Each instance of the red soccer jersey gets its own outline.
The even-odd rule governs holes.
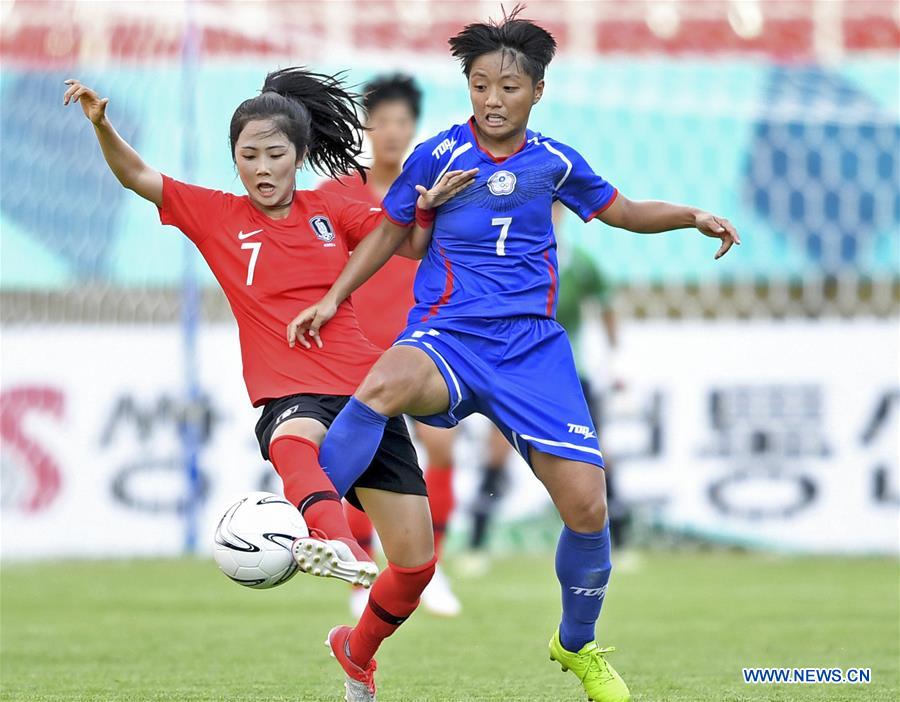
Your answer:
[[[273,220],[254,207],[249,198],[186,184],[164,176],[160,222],[178,227],[195,243],[224,291],[238,324],[244,377],[251,401],[255,407],[271,399],[299,393],[352,395],[381,352],[367,340],[359,326],[350,299],[341,304],[332,320],[320,330],[324,348],[289,347],[286,338],[286,325],[303,309],[316,302],[327,292],[348,261],[350,251],[381,222],[382,214],[379,208],[338,195],[314,191],[296,191],[289,217]]]
[[[408,312],[414,305],[413,285],[419,262],[399,256],[394,256],[352,295],[353,305],[364,334],[381,349],[387,349],[406,326]],[[368,203],[376,208],[381,206],[376,194],[362,180],[357,173],[339,180],[327,180],[318,187],[319,191],[343,196]]]

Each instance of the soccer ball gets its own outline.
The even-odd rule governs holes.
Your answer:
[[[280,496],[266,492],[251,492],[229,507],[219,522],[214,535],[214,558],[222,572],[232,580],[245,586],[257,589],[268,589],[284,583],[296,573],[298,568],[291,551],[294,539],[310,535],[307,526],[296,507]]]

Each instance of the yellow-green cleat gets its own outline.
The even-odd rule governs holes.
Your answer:
[[[614,651],[612,647],[600,648],[596,642],[591,642],[582,647],[578,652],[570,652],[561,645],[558,629],[549,643],[550,659],[559,663],[563,671],[571,670],[579,679],[588,695],[588,699],[594,702],[630,702],[631,698],[629,690],[620,676],[605,659],[605,655]]]

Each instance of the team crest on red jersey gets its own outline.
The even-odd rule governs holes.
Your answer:
[[[309,222],[317,238],[322,241],[328,243],[333,242],[335,238],[335,232],[328,218],[324,216],[321,215],[310,218]]]

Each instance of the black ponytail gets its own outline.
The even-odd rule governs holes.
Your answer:
[[[307,160],[316,172],[333,178],[357,171],[365,182],[365,168],[356,161],[362,150],[362,126],[357,112],[359,96],[347,91],[341,80],[341,74],[330,76],[307,71],[300,67],[291,67],[267,74],[260,96],[243,101],[231,119],[230,134],[231,153],[234,160],[236,143],[241,132],[248,122],[258,119],[271,119],[295,146],[298,157],[307,152]]]

